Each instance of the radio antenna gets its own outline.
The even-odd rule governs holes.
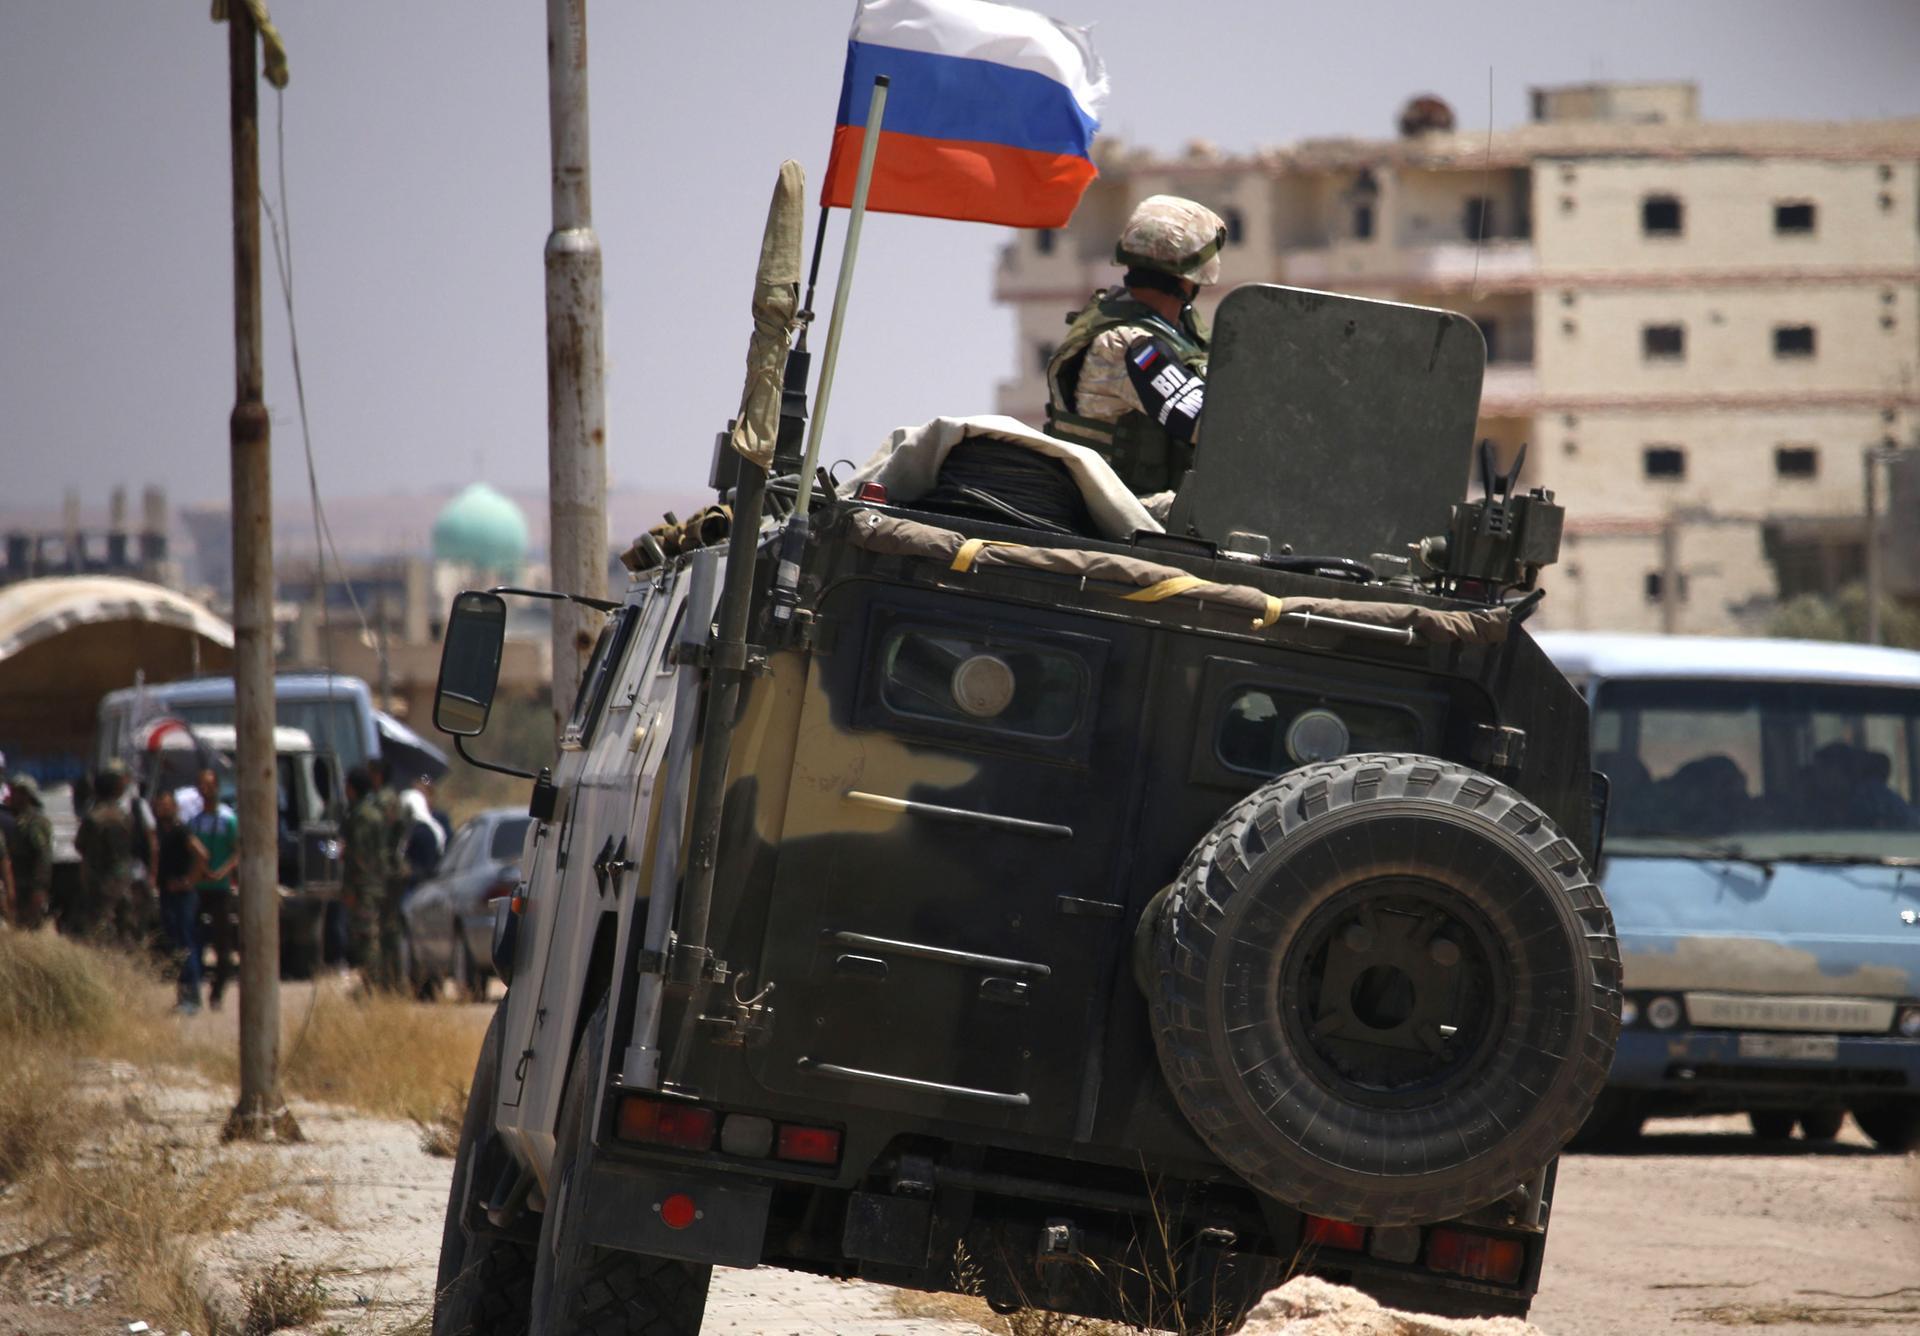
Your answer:
[[[1490,64],[1488,76],[1488,126],[1483,171],[1483,184],[1482,205],[1478,212],[1476,242],[1471,287],[1470,300],[1478,300],[1478,273],[1487,225],[1487,216],[1491,206],[1491,144],[1493,133],[1493,68]]]

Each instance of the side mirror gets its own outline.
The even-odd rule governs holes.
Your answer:
[[[497,686],[503,648],[506,613],[504,599],[492,593],[465,591],[455,598],[446,628],[435,700],[434,723],[441,731],[457,737],[478,736],[485,728]]]

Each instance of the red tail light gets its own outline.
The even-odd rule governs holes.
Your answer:
[[[1350,1251],[1360,1251],[1364,1249],[1366,1232],[1363,1226],[1310,1215],[1305,1217],[1304,1239],[1308,1244]]]
[[[684,1193],[675,1193],[664,1199],[657,1207],[662,1221],[671,1229],[682,1230],[692,1225],[701,1214],[692,1198]]]
[[[683,1149],[703,1151],[711,1149],[714,1141],[717,1119],[713,1111],[695,1106],[686,1106],[632,1097],[622,1100],[618,1117],[617,1134],[621,1139]]]
[[[1519,1279],[1525,1260],[1524,1244],[1520,1240],[1490,1236],[1448,1228],[1434,1229],[1428,1238],[1426,1261],[1428,1268],[1476,1280],[1513,1284]]]
[[[783,1125],[778,1128],[775,1152],[776,1158],[793,1161],[827,1165],[837,1164],[841,1149],[841,1134],[838,1130],[792,1125]]]

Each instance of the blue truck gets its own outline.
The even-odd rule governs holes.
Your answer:
[[[1627,1143],[1653,1115],[1744,1112],[1762,1138],[1831,1139],[1848,1111],[1876,1145],[1896,1151],[1920,1146],[1920,653],[1865,646],[1774,640],[1542,632],[1538,640],[1592,705],[1594,767],[1607,777],[1608,815],[1601,883],[1616,920],[1624,971],[1623,1024],[1608,1086],[1583,1135],[1588,1144]]]

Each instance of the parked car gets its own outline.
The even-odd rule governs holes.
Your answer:
[[[486,810],[465,822],[453,836],[433,876],[419,884],[402,905],[403,957],[407,981],[423,998],[435,994],[443,980],[452,979],[470,1000],[483,1000],[493,973],[491,942],[496,902],[512,895],[522,878],[522,854],[531,820],[523,808],[502,808]]]
[[[1586,1126],[1589,1143],[1628,1142],[1649,1116],[1745,1112],[1761,1138],[1829,1140],[1850,1110],[1864,1133],[1886,1150],[1908,1150],[1920,1138],[1920,654],[1878,647],[1771,640],[1548,633],[1538,641],[1591,700],[1594,763],[1612,782],[1601,882],[1616,919],[1624,976],[1621,1033],[1607,1089]]]

